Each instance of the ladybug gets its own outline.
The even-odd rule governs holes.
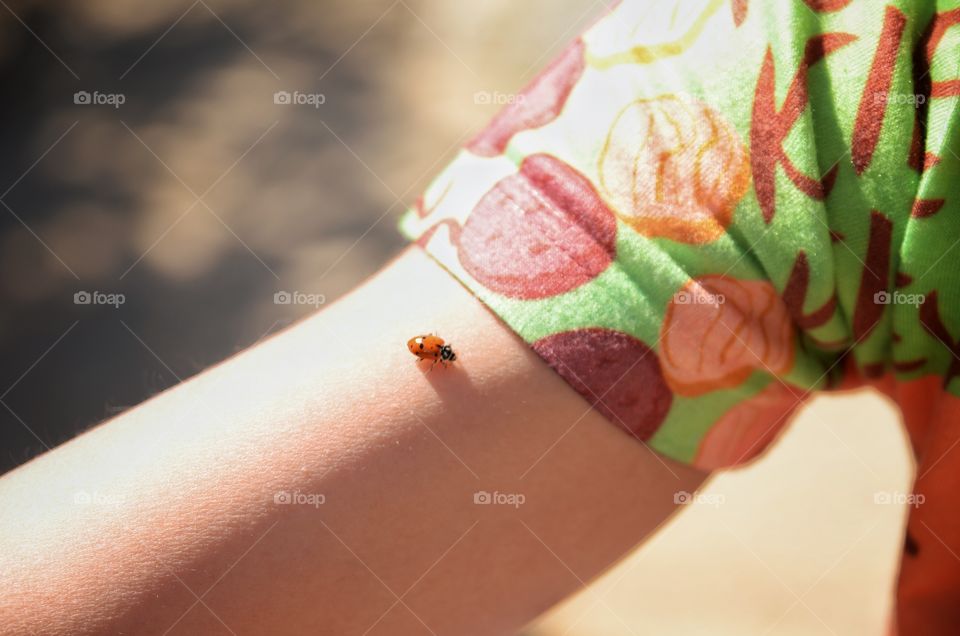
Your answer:
[[[407,344],[409,351],[418,358],[418,362],[422,360],[432,360],[431,370],[438,362],[443,366],[455,361],[457,357],[451,346],[445,342],[442,338],[432,335],[421,335],[410,339]]]

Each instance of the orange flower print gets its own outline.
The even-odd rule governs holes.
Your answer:
[[[714,390],[738,386],[755,370],[766,371],[773,375],[785,373],[792,367],[794,358],[794,329],[785,305],[770,282],[733,279],[725,276],[709,275],[688,282],[672,299],[667,307],[661,335],[661,363],[667,383],[676,394],[694,397]]]
[[[756,395],[735,405],[720,418],[705,435],[698,448],[693,464],[704,470],[714,470],[737,465],[757,457],[771,443],[790,421],[793,413],[802,403],[807,394],[798,389],[789,388],[780,382],[775,380]]]
[[[748,152],[732,126],[709,105],[695,100],[666,95],[660,97],[635,101],[621,111],[611,127],[599,161],[600,184],[602,192],[622,220],[645,236],[667,238],[684,243],[701,244],[717,239],[731,222],[736,205],[749,187],[750,173]]]

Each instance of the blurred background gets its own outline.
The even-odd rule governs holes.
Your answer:
[[[497,109],[485,96],[520,87],[602,8],[600,1],[558,0],[450,2],[435,0],[332,0],[136,2],[132,0],[93,0],[81,3],[5,2],[0,10],[0,72],[7,97],[0,104],[3,145],[0,157],[0,376],[1,472],[236,352],[315,309],[311,304],[275,304],[275,292],[300,292],[329,303],[372,273],[403,248],[396,219],[456,151]],[[88,294],[92,304],[74,304],[77,292]]]
[[[396,254],[404,243],[395,228],[398,216],[453,154],[496,110],[494,94],[514,92],[604,9],[604,0],[384,0],[174,1],[90,0],[80,3],[4,0],[0,5],[0,72],[6,96],[0,105],[0,473],[241,350],[346,292]],[[828,397],[809,408],[775,451],[747,470],[723,475],[709,486],[724,504],[694,504],[610,574],[529,629],[531,634],[879,634],[887,615],[903,508],[874,504],[874,492],[906,489],[910,469],[898,423],[890,407],[874,396]],[[277,293],[300,302],[278,305]]]

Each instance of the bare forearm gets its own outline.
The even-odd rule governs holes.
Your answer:
[[[169,633],[366,633],[487,633],[515,629],[608,565],[671,512],[675,490],[696,488],[702,475],[660,460],[599,417],[458,284],[415,251],[354,294],[320,314],[0,479],[0,600],[0,621],[23,633],[138,632]],[[424,374],[403,346],[410,335],[435,329],[456,343],[458,367]],[[520,494],[522,506],[474,504],[476,491]]]

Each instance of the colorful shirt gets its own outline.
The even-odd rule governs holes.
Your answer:
[[[926,503],[911,512],[900,579],[898,618],[902,634],[960,634],[960,489],[960,306],[960,114],[960,1],[800,0],[624,1],[577,39],[461,151],[402,220],[401,227],[509,325],[580,394],[626,433],[663,455],[710,470],[735,465],[760,454],[806,397],[816,391],[872,384],[893,397],[902,408],[918,460],[917,489]]]

